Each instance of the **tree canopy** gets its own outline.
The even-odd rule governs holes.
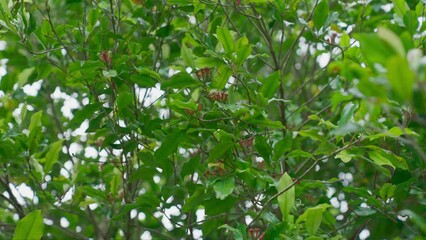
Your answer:
[[[320,239],[423,239],[426,235],[426,55],[426,2],[422,0],[371,0],[367,1],[295,0],[3,0],[0,6],[0,239]]]

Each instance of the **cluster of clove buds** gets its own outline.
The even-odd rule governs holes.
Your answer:
[[[208,98],[213,101],[224,102],[226,102],[228,99],[228,94],[227,92],[219,91],[214,91],[210,93],[209,92]]]
[[[199,80],[206,81],[211,81],[212,77],[212,70],[209,68],[201,68],[203,69],[195,70],[194,72],[196,76]]]
[[[105,63],[109,66],[113,65],[112,64],[112,52],[110,51],[103,50],[99,55],[101,61]]]

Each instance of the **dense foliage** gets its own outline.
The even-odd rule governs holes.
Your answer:
[[[0,239],[7,239],[347,239],[422,239],[426,234],[425,166],[426,162],[426,47],[425,1],[384,0],[356,1],[312,0],[162,0],[2,0],[0,8],[1,51],[0,112]]]

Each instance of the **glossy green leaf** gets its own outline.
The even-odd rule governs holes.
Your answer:
[[[121,181],[122,175],[119,169],[118,168],[114,168],[113,171],[113,175],[110,182],[110,193],[114,196],[116,196],[118,193],[119,188]]]
[[[280,86],[280,80],[281,82],[280,75],[280,71],[276,71],[265,79],[263,82],[261,91],[264,97],[268,98],[268,99],[273,97]]]
[[[230,54],[233,52],[234,48],[234,41],[232,36],[230,32],[227,28],[223,27],[218,27],[216,33],[217,37],[222,45],[225,51],[225,53]]]
[[[224,143],[219,143],[215,145],[215,146],[209,153],[209,158],[208,156],[209,161],[213,161],[218,159],[231,149],[233,146],[233,144],[228,142],[222,142]]]
[[[327,0],[323,0],[316,6],[315,11],[313,17],[314,25],[316,29],[321,29],[319,28],[323,27],[326,22],[329,15],[329,4]]]
[[[36,127],[41,127],[42,123],[41,125],[41,120],[43,112],[41,111],[39,111],[35,113],[31,116],[31,118],[28,130],[29,130],[30,133],[33,132]]]
[[[406,27],[411,34],[416,34],[419,23],[418,17],[416,13],[414,11],[410,10],[405,13],[403,17],[403,21]]]
[[[195,80],[192,76],[185,72],[180,72],[176,74],[175,74],[161,85],[161,89],[165,89],[169,88],[176,89],[182,89],[201,85],[201,83]]]
[[[265,137],[261,136],[257,136],[255,140],[255,147],[258,152],[259,152],[260,156],[264,159],[266,163],[270,164],[270,159],[271,153],[272,151],[270,146]]]
[[[354,114],[358,107],[358,104],[349,103],[343,108],[340,119],[338,123],[339,127],[342,127],[346,125],[352,118]]]
[[[369,136],[369,139],[372,140],[383,137],[397,138],[405,134],[415,136],[419,135],[411,130],[412,129],[406,128],[402,129],[399,127],[392,127],[392,128],[382,133],[377,134]]]
[[[311,153],[298,149],[291,151],[287,156],[288,158],[292,158],[301,157],[307,159],[313,158],[313,155]]]
[[[72,129],[75,129],[79,127],[83,121],[92,117],[94,113],[100,109],[100,107],[98,103],[93,103],[85,106],[81,109],[76,112],[75,112],[74,116],[69,123],[68,127]]]
[[[175,152],[183,136],[182,132],[179,131],[175,131],[174,133],[168,134],[162,143],[160,147],[156,150],[154,155],[156,160],[161,162],[167,159],[167,157]]]
[[[192,50],[185,46],[185,44],[182,44],[181,51],[181,57],[184,62],[186,65],[187,66],[193,68],[195,67],[194,58],[194,56]]]
[[[185,204],[182,209],[183,211],[187,213],[191,211],[196,210],[199,205],[204,201],[204,195],[205,195],[203,187],[198,187],[195,191],[190,197],[185,199]]]
[[[275,144],[274,147],[274,158],[277,159],[282,156],[292,148],[293,142],[293,141],[290,134],[286,134],[286,136]]]
[[[62,149],[62,144],[64,140],[60,140],[56,142],[51,144],[45,158],[44,172],[47,173],[51,170],[52,166],[58,161],[59,155]]]
[[[212,83],[212,87],[220,90],[224,88],[228,82],[230,77],[232,76],[232,69],[230,68],[226,65],[222,65],[218,67],[217,72],[217,73],[214,78]]]
[[[40,210],[35,210],[27,215],[19,221],[18,222],[16,226],[15,231],[13,238],[13,240],[35,240],[40,239],[43,235],[43,218],[42,214]]]
[[[277,198],[280,209],[282,214],[283,220],[284,221],[288,220],[290,216],[290,212],[291,212],[295,204],[295,186],[289,187],[293,184],[293,180],[292,179],[287,173],[284,173],[280,179],[276,188],[278,192],[281,192],[290,187],[289,189],[280,195]]]
[[[306,228],[309,234],[314,235],[317,231],[318,230],[322,220],[323,211],[325,211],[321,208],[311,208],[307,210],[307,215],[305,223]]]
[[[385,201],[390,198],[392,198],[396,189],[396,186],[388,183],[385,183],[381,188],[379,192],[381,198]]]
[[[150,69],[142,67],[139,67],[136,69],[139,74],[149,76],[154,79],[160,82],[162,79],[160,75],[156,72]]]
[[[117,101],[117,105],[119,112],[121,112],[133,102],[134,98],[133,94],[130,92],[121,92],[118,94]]]
[[[248,41],[249,40],[245,37],[241,37],[237,42],[235,47],[236,49],[237,58],[236,62],[239,66],[243,64],[250,55],[252,51],[252,48]]]
[[[401,16],[403,16],[409,9],[409,7],[406,1],[404,0],[392,0],[394,7],[393,9],[395,13]]]
[[[20,87],[24,86],[27,82],[34,71],[36,69],[33,67],[22,70],[17,76],[17,82]]]
[[[223,63],[224,62],[216,58],[199,57],[194,60],[197,68],[202,68],[206,67],[213,68],[221,66]]]
[[[214,183],[213,188],[215,192],[217,198],[222,200],[224,199],[232,193],[235,187],[235,181],[234,177],[227,177],[223,179],[221,179],[219,180]]]
[[[395,167],[389,159],[388,159],[379,152],[375,151],[372,151],[368,153],[371,160],[373,160],[374,163],[380,166],[387,165],[387,166],[391,166],[392,168],[396,168]]]

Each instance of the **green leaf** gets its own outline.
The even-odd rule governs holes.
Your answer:
[[[307,214],[305,224],[307,230],[310,235],[314,235],[317,231],[318,230],[322,220],[322,217],[324,209],[322,208],[310,208],[307,210]]]
[[[34,131],[33,130],[37,127],[41,127],[42,123],[41,125],[41,120],[43,112],[44,111],[39,111],[35,113],[31,116],[30,124],[29,125],[29,129],[28,129],[30,133]]]
[[[51,170],[52,166],[58,161],[59,155],[60,152],[62,148],[62,144],[64,140],[63,139],[51,144],[45,158],[46,161],[44,167],[44,172],[47,173]]]
[[[213,68],[221,66],[223,63],[223,61],[216,58],[208,57],[210,58],[204,57],[200,57],[195,60],[195,64],[197,68],[202,68],[206,67]]]
[[[322,26],[323,27],[326,22],[329,15],[329,8],[328,1],[326,0],[322,0],[317,6],[315,9],[314,15],[313,16],[313,20],[315,28],[319,30]]]
[[[274,159],[278,159],[282,156],[292,148],[293,142],[291,135],[292,134],[287,133],[285,137],[279,141],[274,145]]]
[[[185,46],[185,44],[182,44],[181,51],[181,57],[184,62],[186,65],[187,66],[193,68],[195,67],[194,59],[194,55],[192,51],[192,50]]]
[[[308,232],[312,235],[314,235],[317,231],[321,223],[323,214],[326,210],[326,209],[331,207],[331,205],[329,204],[323,203],[311,208],[309,208],[296,220],[296,224],[298,224],[304,221],[305,221],[305,226]]]
[[[362,54],[370,65],[373,65],[377,63],[381,64],[382,66],[386,66],[387,60],[395,54],[392,48],[381,39],[377,34],[372,34],[363,33],[359,34],[354,34],[355,38],[360,42],[360,46]]]
[[[121,178],[122,176],[120,170],[118,168],[114,168],[113,171],[113,175],[110,182],[110,192],[113,196],[117,196],[119,188],[121,182]]]
[[[406,1],[404,0],[393,0],[394,9],[393,7],[393,9],[396,14],[400,16],[403,16],[409,9],[409,7]]]
[[[270,159],[271,153],[272,151],[270,146],[267,141],[264,137],[259,135],[259,136],[256,137],[255,142],[255,147],[258,152],[268,165],[270,164]]]
[[[382,133],[377,134],[369,136],[368,138],[371,140],[378,139],[376,138],[386,137],[397,138],[405,134],[415,136],[419,135],[411,130],[412,129],[406,128],[402,129],[399,127],[392,127],[392,128]]]
[[[41,121],[42,115],[42,111],[41,111],[34,113],[31,117],[29,127],[29,135],[28,146],[30,150],[31,151],[35,151],[39,143],[40,139],[42,135],[42,125]]]
[[[317,129],[312,128],[312,129],[303,130],[299,131],[299,133],[298,134],[304,137],[308,137],[315,141],[318,141],[325,142],[326,140],[325,136],[321,135],[320,134]]]
[[[226,229],[233,233],[233,239],[238,240],[246,240],[248,239],[247,232],[247,226],[244,224],[238,224],[237,227],[239,228],[234,228],[226,224],[219,226],[218,229]]]
[[[374,163],[380,166],[386,165],[388,166],[392,166],[390,167],[395,168],[395,166],[384,156],[379,152],[377,151],[371,151],[369,152],[368,152],[370,159],[373,160]]]
[[[403,17],[403,21],[406,27],[410,33],[411,35],[416,34],[417,29],[419,24],[418,17],[415,12],[410,10],[405,13]]]
[[[43,217],[40,210],[36,210],[26,215],[23,219],[19,220],[16,226],[14,236],[13,235],[13,240],[32,240],[41,239],[41,238],[43,234]]]
[[[224,143],[219,143],[215,145],[215,146],[209,153],[208,161],[212,161],[216,160],[222,156],[233,147],[233,144],[229,142],[222,142]]]
[[[345,126],[348,122],[352,119],[353,115],[358,107],[358,104],[348,103],[344,108],[342,111],[340,119],[338,123],[338,126],[341,127]]]
[[[87,186],[89,185],[82,187],[81,186],[81,190],[86,194],[92,198],[97,199],[101,201],[106,201],[107,199],[106,193],[104,191],[97,189],[96,189],[91,186]]]
[[[214,183],[213,188],[215,192],[217,198],[222,200],[224,199],[232,193],[235,187],[235,181],[234,177],[227,177],[227,178],[219,180]]]
[[[217,69],[217,74],[214,78],[212,84],[212,88],[219,89],[217,90],[222,90],[226,85],[232,75],[233,74],[232,69],[228,68],[230,67],[226,65],[220,65]]]
[[[160,75],[156,72],[150,69],[142,67],[139,67],[136,69],[139,74],[148,76],[160,82],[162,81],[162,79]]]
[[[237,60],[236,62],[238,66],[241,66],[250,55],[252,50],[252,48],[247,38],[245,37],[241,37],[237,42],[236,46]]]
[[[396,188],[396,186],[389,183],[385,183],[381,188],[379,192],[381,198],[385,201],[390,198],[392,198],[395,192]]]
[[[336,158],[338,158],[342,160],[342,162],[347,163],[352,160],[352,159],[354,155],[350,153],[346,150],[343,150],[339,152],[335,157]]]
[[[228,29],[223,27],[218,27],[216,32],[217,36],[225,51],[225,53],[230,54],[232,54],[234,50],[234,47],[233,42],[234,44],[233,38]]]
[[[380,38],[384,41],[388,43],[389,45],[393,47],[394,51],[400,55],[401,57],[405,56],[405,50],[403,45],[399,37],[393,32],[392,31],[382,27],[379,27],[377,33]]]
[[[167,0],[167,4],[171,5],[175,5],[184,6],[191,5],[193,4],[193,0]]]
[[[289,158],[293,158],[300,157],[308,159],[313,158],[313,155],[311,153],[298,149],[292,151],[286,156]]]
[[[32,68],[23,69],[17,76],[17,82],[20,88],[26,84],[29,79],[29,78],[34,71],[35,69],[35,67],[30,67]]]
[[[273,73],[264,80],[263,83],[261,91],[264,97],[269,99],[273,97],[280,86],[280,71],[277,71]]]
[[[282,214],[283,220],[284,221],[288,220],[290,216],[290,213],[295,203],[295,187],[293,186],[290,188],[285,192],[278,196],[277,200]],[[276,187],[277,191],[279,192],[283,191],[293,184],[292,178],[286,173],[284,173],[282,177],[280,179],[277,186]]]
[[[79,127],[84,120],[91,118],[96,111],[100,109],[100,107],[99,103],[94,103],[86,105],[81,109],[79,110],[74,114],[74,116],[70,121],[68,127],[73,130]]]
[[[38,147],[42,134],[42,127],[40,126],[36,126],[36,128],[35,126],[31,132],[30,130],[28,144],[30,151],[36,151],[34,150]]]
[[[162,83],[161,88],[163,90],[168,88],[177,89],[182,89],[201,85],[201,83],[197,81],[193,78],[188,73],[184,72],[180,72],[174,75],[166,81]]]
[[[182,209],[184,211],[182,212],[188,213],[191,211],[196,210],[199,205],[204,201],[204,197],[205,193],[204,191],[204,187],[198,187],[195,191],[190,197],[185,199],[185,203]]]
[[[109,71],[103,70],[102,73],[104,77],[108,78],[115,77],[117,76],[117,72],[114,70],[107,70]]]
[[[174,131],[173,133],[167,135],[166,137],[159,148],[155,151],[154,155],[156,160],[161,162],[167,159],[168,156],[172,154],[176,151],[181,139],[183,138],[183,136],[182,132],[178,131]]]
[[[393,91],[401,102],[411,101],[413,96],[413,90],[415,81],[415,77],[413,72],[412,72],[406,59],[400,56],[394,56],[388,60],[387,65],[387,78],[391,86]]]
[[[135,74],[130,77],[130,81],[133,83],[137,84],[139,87],[144,88],[149,88],[154,87],[157,82],[152,78],[146,75],[139,74]]]
[[[121,112],[128,106],[133,102],[133,94],[131,92],[123,91],[118,94],[117,101],[117,105],[119,112]]]

